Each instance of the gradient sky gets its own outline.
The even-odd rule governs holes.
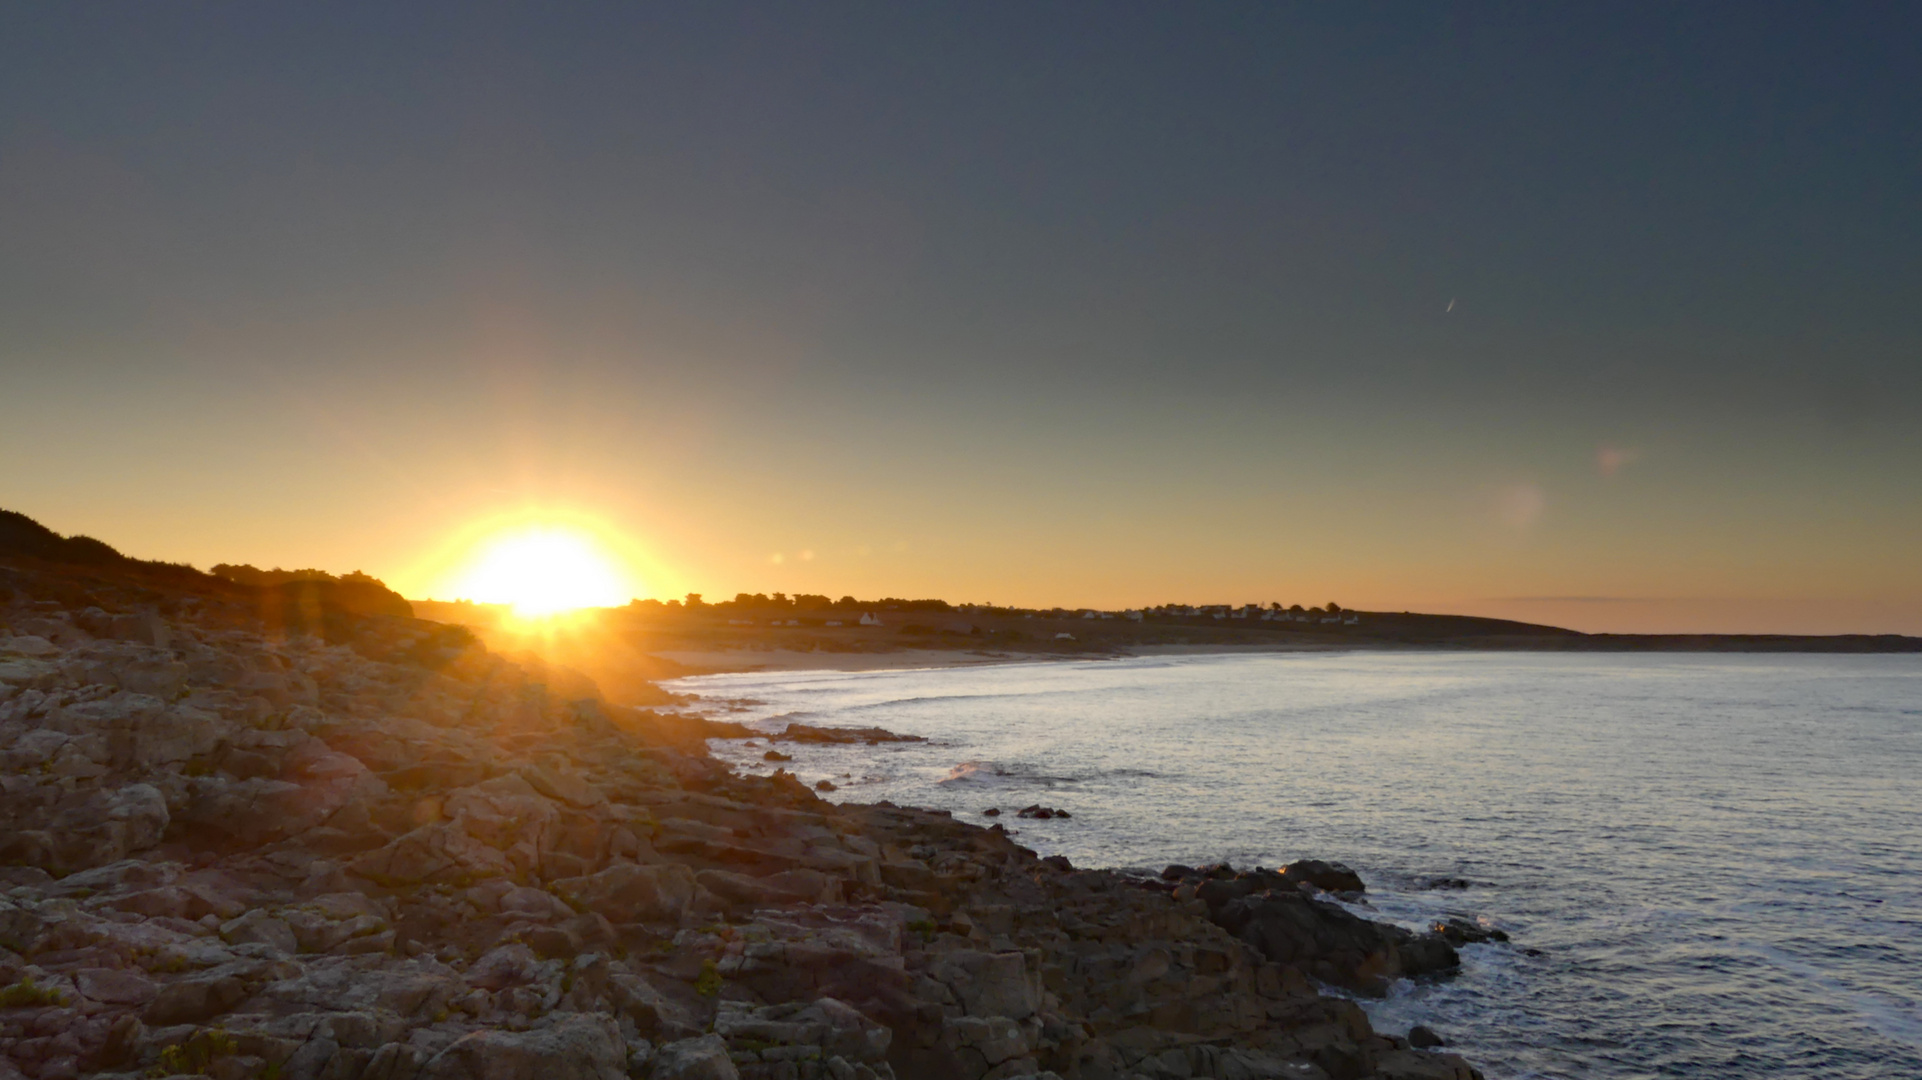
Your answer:
[[[12,3],[0,15],[0,505],[151,558],[367,569],[417,596],[478,523],[582,515],[631,540],[647,595],[781,590],[1064,605],[1278,601],[1497,613],[1594,629],[1922,630],[1922,5],[675,4],[139,5]]]

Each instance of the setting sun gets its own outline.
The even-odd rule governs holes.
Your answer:
[[[562,528],[532,527],[484,541],[455,585],[458,596],[483,603],[509,604],[520,616],[542,616],[579,608],[625,604],[628,594],[624,576],[590,535]]]

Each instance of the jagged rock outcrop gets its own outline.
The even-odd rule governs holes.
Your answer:
[[[790,775],[736,777],[704,753],[704,735],[739,733],[556,693],[544,677],[408,617],[378,614],[331,620],[316,634],[269,621],[247,604],[142,584],[0,565],[0,1052],[0,1077],[202,1074],[222,1080],[426,1080],[430,1078],[797,1080],[1236,1077],[1465,1079],[1476,1075],[1463,1060],[1374,1032],[1354,1002],[1318,993],[1317,982],[1370,991],[1387,979],[1445,969],[1454,953],[1445,940],[1367,921],[1302,890],[1350,883],[1332,870],[1141,880],[1038,858],[1008,837],[926,810],[824,803]]]

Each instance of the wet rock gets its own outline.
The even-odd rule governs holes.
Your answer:
[[[1416,1049],[1430,1049],[1447,1045],[1446,1040],[1431,1028],[1421,1025],[1416,1025],[1409,1030],[1407,1037],[1409,1044]]]
[[[1064,810],[1045,807],[1038,804],[1033,804],[1018,811],[1017,816],[1021,818],[1044,820],[1059,818],[1070,818],[1074,815]]]
[[[814,726],[791,721],[781,733],[769,737],[771,741],[776,740],[820,744],[872,744],[898,742],[927,742],[924,737],[894,733],[878,727],[856,728],[831,728]]]
[[[1373,1075],[1381,1080],[1480,1080],[1481,1074],[1457,1055],[1410,1049],[1389,1051],[1379,1055],[1374,1062]]]
[[[768,749],[762,756],[763,760],[769,762],[790,762],[794,760],[792,756],[773,749]]]
[[[1335,893],[1359,893],[1365,891],[1365,885],[1357,873],[1344,864],[1319,860],[1299,860],[1282,868],[1281,875],[1292,882],[1304,882],[1323,891]]]
[[[1489,942],[1506,942],[1510,940],[1505,931],[1457,916],[1450,916],[1432,923],[1431,930],[1442,937],[1453,946]]]
[[[1310,977],[1362,993],[1382,995],[1394,979],[1440,973],[1458,968],[1460,960],[1452,947],[1437,935],[1416,935],[1400,928],[1363,919],[1334,904],[1309,898],[1298,891],[1271,890],[1228,900],[1212,910],[1214,921],[1274,962],[1293,967]]]

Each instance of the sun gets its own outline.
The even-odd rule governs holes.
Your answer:
[[[629,582],[595,539],[585,532],[558,526],[531,526],[493,537],[479,545],[466,569],[456,578],[455,595],[482,603],[507,604],[521,617],[540,617],[580,608],[615,606],[626,602]]]

